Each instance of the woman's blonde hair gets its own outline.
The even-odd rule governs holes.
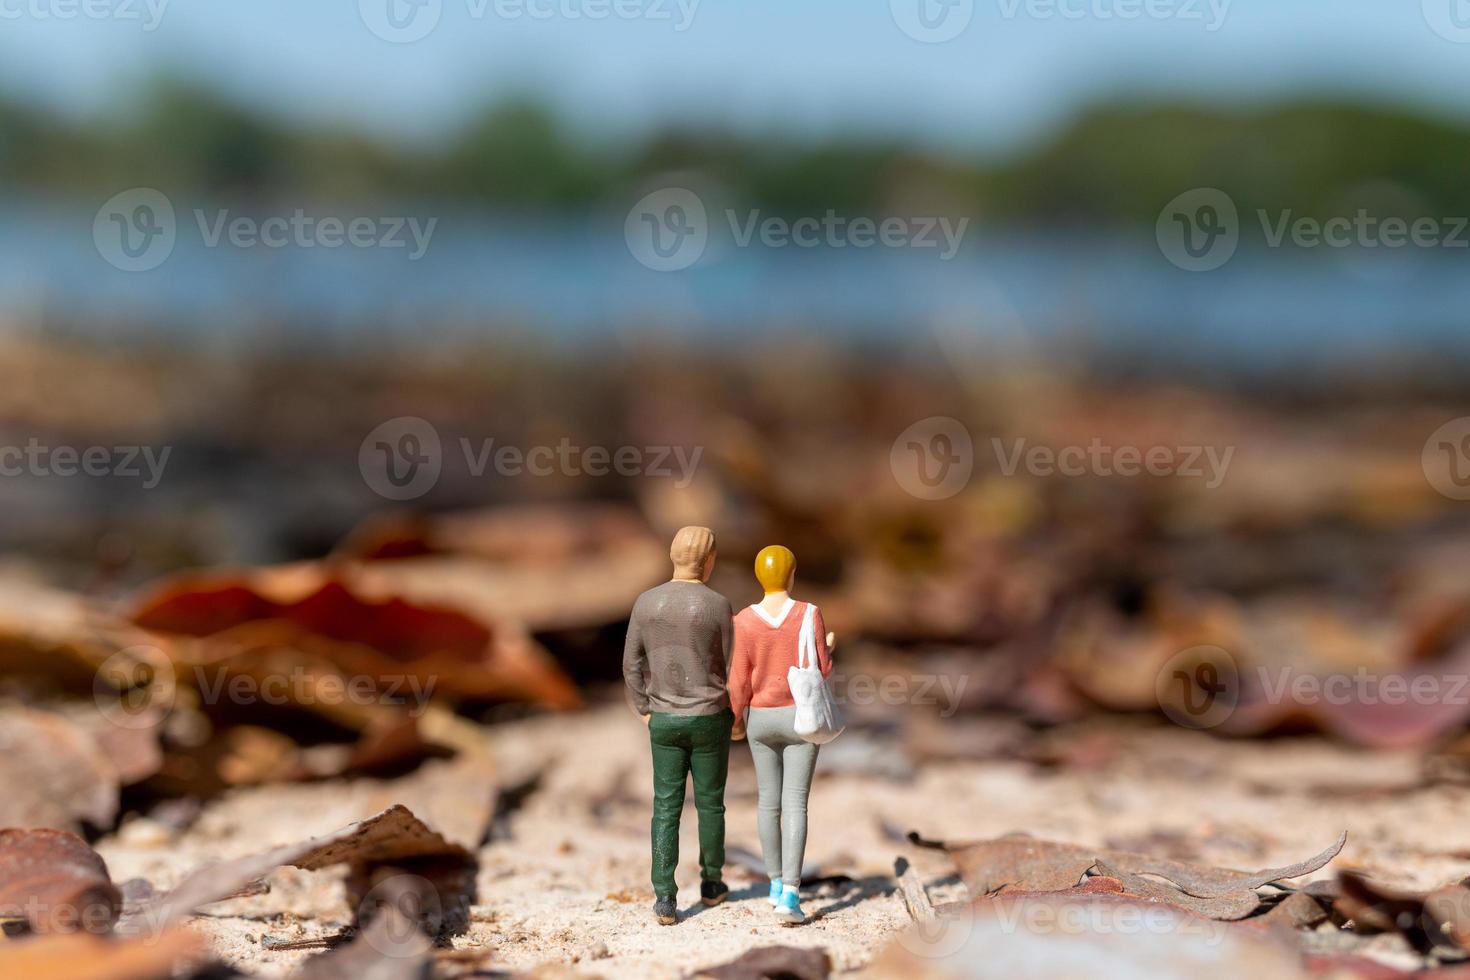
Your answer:
[[[754,569],[756,577],[766,593],[778,592],[788,590],[796,565],[795,555],[788,548],[778,545],[764,547],[756,556]]]

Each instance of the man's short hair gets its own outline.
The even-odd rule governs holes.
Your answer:
[[[670,557],[676,569],[689,572],[701,573],[709,557],[714,553],[716,546],[715,534],[711,529],[701,526],[687,526],[680,529],[674,537],[670,550]]]

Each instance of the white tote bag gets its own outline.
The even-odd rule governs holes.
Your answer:
[[[845,725],[818,660],[814,624],[815,606],[809,603],[799,632],[797,665],[788,668],[788,683],[795,705],[794,730],[804,740],[817,744],[824,744],[836,738],[843,730]]]

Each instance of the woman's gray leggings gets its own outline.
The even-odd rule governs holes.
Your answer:
[[[746,728],[758,780],[758,829],[768,874],[773,879],[780,877],[784,884],[793,888],[799,886],[807,834],[807,802],[819,746],[804,740],[794,732],[795,706],[777,708],[749,708]]]

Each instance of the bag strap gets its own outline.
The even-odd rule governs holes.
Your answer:
[[[817,663],[817,659],[814,629],[814,615],[816,608],[814,604],[808,603],[803,618],[798,641],[798,667],[804,670]]]

